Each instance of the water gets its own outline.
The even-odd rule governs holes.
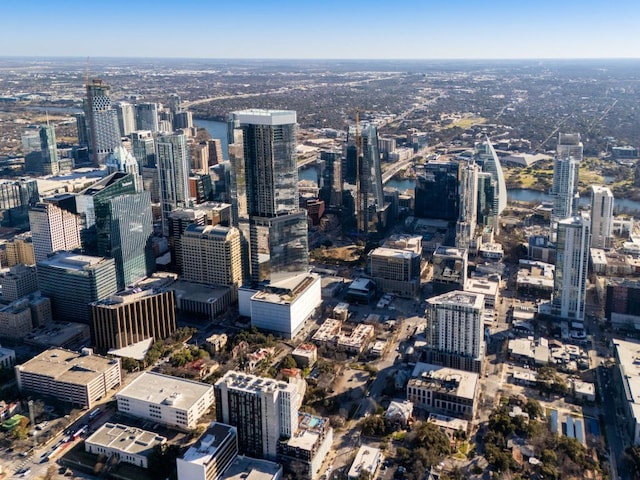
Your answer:
[[[408,190],[415,190],[415,179],[407,179],[391,178],[384,186],[387,187],[394,188],[401,192]]]
[[[197,127],[205,128],[212,138],[221,140],[221,144],[223,156],[223,158],[228,159],[228,145],[227,132],[228,130],[226,122],[216,121],[201,119],[194,119],[194,125],[199,126]]]
[[[309,180],[317,183],[318,179],[317,175],[318,175],[316,166],[311,165],[309,166],[305,166],[299,169],[298,173],[298,177],[299,181],[304,180]]]
[[[550,194],[541,191],[529,189],[508,189],[507,194],[509,201],[532,202],[538,203],[547,202],[552,202],[552,198]],[[614,201],[614,209],[615,213],[640,213],[640,201],[625,199],[620,199],[616,198]],[[583,195],[580,199],[579,205],[583,207],[590,207],[591,198]]]

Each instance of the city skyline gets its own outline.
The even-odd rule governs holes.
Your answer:
[[[96,5],[70,0],[63,7],[53,2],[35,0],[25,4],[8,2],[0,6],[0,16],[13,21],[6,22],[0,34],[0,56],[61,56],[189,58],[386,59],[491,59],[638,58],[636,46],[640,40],[633,23],[640,13],[640,5],[629,0],[623,0],[612,4],[594,1],[580,2],[572,0],[559,3],[546,0],[530,4],[500,0],[485,2],[458,0],[450,2],[424,2],[408,0],[395,4],[392,12],[388,4],[379,0],[343,4],[334,0],[322,2],[280,2],[277,9],[267,3],[250,0],[243,3],[241,10],[232,4],[191,1],[178,8],[173,4],[144,0],[132,3],[115,0],[107,11]],[[171,9],[171,25],[184,41],[157,42],[158,25],[166,25],[166,7]],[[97,17],[104,29],[96,28]],[[25,25],[30,25],[26,36]]]

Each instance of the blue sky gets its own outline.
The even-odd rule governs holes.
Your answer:
[[[593,0],[334,0],[154,0],[106,0],[99,2],[88,0],[0,0],[0,56],[93,56],[227,58],[409,58],[414,59],[483,58],[640,58],[640,2],[636,0],[597,1]]]

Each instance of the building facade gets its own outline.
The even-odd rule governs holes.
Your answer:
[[[212,422],[201,438],[176,460],[178,480],[208,480],[219,479],[234,461],[238,453],[237,436],[237,428],[217,422]]]
[[[146,431],[135,427],[107,422],[101,426],[84,441],[85,449],[86,452],[98,455],[104,455],[109,458],[112,457],[123,463],[129,463],[144,469],[148,468],[149,464],[149,457],[156,446],[165,444],[168,439],[153,432]]]
[[[116,147],[121,145],[120,128],[119,128],[117,111],[113,108],[110,96],[110,87],[100,79],[93,79],[92,82],[86,85],[87,96],[85,104],[85,113],[88,123],[89,138],[91,147],[91,155],[94,165],[102,165],[107,155],[113,152]]]
[[[168,222],[169,213],[177,208],[187,206],[189,195],[189,187],[188,183],[189,173],[189,156],[186,135],[175,133],[158,136],[156,140],[156,157],[159,176],[160,196],[162,212],[163,232],[168,237],[169,220]]]
[[[31,228],[35,260],[37,262],[44,260],[51,254],[58,251],[71,251],[81,246],[79,217],[71,211],[60,206],[55,201],[49,202],[45,200],[29,209],[29,217]],[[75,201],[71,195],[66,195],[72,199],[73,207],[75,207]]]
[[[27,266],[19,264],[10,268],[8,272],[0,275],[0,285],[2,288],[2,299],[11,302],[17,300],[38,290],[38,284],[37,271],[35,266]]]
[[[593,185],[591,187],[591,248],[597,248],[606,249],[611,248],[613,241],[612,228],[613,220],[614,196],[608,187]]]

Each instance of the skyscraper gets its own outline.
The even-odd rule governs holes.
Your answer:
[[[419,173],[416,179],[415,196],[415,215],[420,218],[439,219],[454,222],[458,220],[460,199],[459,190],[459,176],[460,167],[458,162],[450,161],[431,161],[425,164],[423,173]]]
[[[57,204],[61,196],[69,199],[73,209],[75,205],[75,199],[73,195],[65,194],[37,204],[29,210],[29,218],[36,262],[44,260],[52,253],[63,250],[70,251],[81,247],[79,217],[70,210]]]
[[[141,177],[138,163],[135,157],[122,146],[118,146],[114,151],[106,157],[105,164],[108,175],[117,172],[121,172],[133,175],[135,190],[138,191],[142,191],[142,179]]]
[[[55,127],[51,125],[45,125],[40,127],[39,133],[41,150],[42,166],[42,173],[45,175],[53,175],[57,174],[59,170],[57,149],[55,131]]]
[[[117,111],[112,107],[110,95],[110,86],[104,84],[101,79],[93,79],[92,83],[86,85],[87,97],[85,105],[85,113],[88,120],[90,136],[92,161],[96,165],[102,165],[105,157],[121,144],[120,129],[119,130]]]
[[[613,219],[614,197],[610,189],[607,187],[591,185],[591,247],[605,249],[611,248],[612,244],[612,227]]]
[[[573,157],[580,163],[583,159],[583,146],[579,132],[570,134],[564,133],[559,133],[557,149],[556,150],[556,156],[560,158]]]
[[[477,165],[473,162],[461,167],[460,194],[460,200],[459,217],[456,226],[456,246],[459,248],[468,249],[472,243],[472,239],[476,229],[477,221],[478,183],[478,178],[479,170]]]
[[[156,167],[156,155],[154,138],[152,132],[149,130],[144,130],[142,131],[137,131],[131,132],[132,145],[133,155],[141,167]]]
[[[189,156],[186,138],[184,134],[173,133],[158,136],[156,140],[156,154],[160,185],[163,233],[168,237],[168,216],[171,211],[177,208],[186,206],[189,198]]]
[[[428,362],[443,365],[447,367],[476,372],[480,372],[483,352],[483,327],[484,295],[460,291],[454,291],[428,299],[425,314],[427,323],[425,332],[427,347]]]
[[[320,190],[319,194],[321,201],[322,199],[329,208],[339,208],[342,204],[342,194],[343,190],[342,177],[342,155],[338,152],[320,151],[320,162],[322,166],[320,177]]]
[[[153,232],[151,207],[149,193],[136,191],[133,175],[122,172],[116,172],[106,177],[79,194],[77,200],[79,213],[83,216],[84,228],[81,235],[84,250],[88,253],[113,258],[115,262],[118,289],[122,289],[133,282],[142,278],[152,272],[154,267],[150,239]]]
[[[25,178],[16,181],[6,180],[0,180],[0,222],[2,226],[13,227],[26,230],[29,230],[28,209],[36,204],[39,200],[39,194],[37,180]]]
[[[135,106],[127,102],[120,102],[115,105],[117,113],[120,136],[128,136],[136,129],[135,114]]]
[[[495,215],[494,220],[497,222],[498,217],[506,207],[507,203],[507,190],[503,172],[500,161],[494,148],[488,137],[485,142],[476,144],[476,160],[482,167],[482,171],[491,174],[496,183],[496,187],[494,197],[494,208]]]
[[[551,229],[553,238],[557,230],[556,226],[559,221],[577,214],[579,195],[578,189],[579,185],[579,171],[580,163],[583,158],[583,146],[580,140],[580,134],[566,134],[560,133],[558,139],[558,143],[554,160],[553,182],[551,192],[553,199],[553,204],[551,218]]]
[[[298,175],[296,151],[296,113],[292,111],[268,110],[245,110],[230,113],[230,154],[232,162],[232,197],[234,201],[234,223],[240,226],[241,231],[248,231],[240,223],[248,226],[251,264],[251,277],[253,282],[274,281],[308,271],[307,221],[305,212],[300,210],[298,202]]]
[[[590,222],[587,216],[582,215],[567,218],[559,221],[557,225],[556,264],[551,310],[553,314],[561,318],[582,321],[585,313],[585,301],[590,239]]]
[[[142,103],[136,105],[135,109],[136,111],[136,130],[149,130],[152,132],[159,132],[158,105],[155,103]]]

